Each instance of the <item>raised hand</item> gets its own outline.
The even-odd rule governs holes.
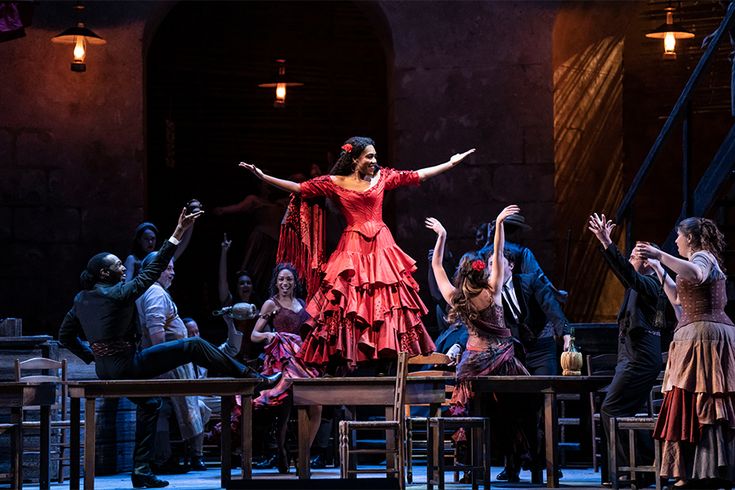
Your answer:
[[[506,218],[513,214],[516,214],[520,212],[520,207],[516,205],[509,205],[500,212],[496,219],[496,223],[499,224],[503,222]]]
[[[178,226],[183,230],[185,230],[192,226],[198,217],[205,213],[202,211],[198,211],[194,213],[190,214],[186,214],[187,208],[183,207],[178,220]]]
[[[264,178],[264,174],[262,170],[261,170],[253,164],[249,164],[245,162],[241,162],[240,161],[239,166],[248,170],[254,174],[257,177],[262,180]]]
[[[227,234],[225,233],[224,232],[224,236],[221,246],[224,251],[228,251],[231,245],[232,241],[233,240],[228,240]]]
[[[598,215],[596,212],[589,216],[588,228],[603,245],[607,246],[612,243],[611,236],[611,232],[616,225],[612,221],[607,219],[604,214]]]
[[[437,235],[442,236],[446,236],[446,230],[440,222],[436,219],[432,217],[425,218],[425,224],[426,228],[433,230]]]
[[[475,148],[473,148],[469,150],[462,153],[455,154],[451,156],[449,161],[452,166],[454,166],[458,164],[468,156],[473,153],[475,152]]]
[[[652,259],[656,260],[660,260],[661,256],[661,250],[660,250],[646,242],[641,242],[637,242],[633,252],[635,256],[647,261]]]

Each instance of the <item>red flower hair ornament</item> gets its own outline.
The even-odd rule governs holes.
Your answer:
[[[351,144],[347,143],[342,146],[341,149],[348,153],[349,153],[352,151],[353,147]]]
[[[472,269],[477,270],[475,271],[480,271],[484,270],[486,265],[484,261],[479,259],[478,259],[472,262]]]

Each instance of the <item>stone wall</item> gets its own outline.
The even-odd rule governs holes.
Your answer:
[[[69,3],[45,2],[39,5],[27,37],[0,45],[0,62],[6,68],[0,88],[0,252],[0,316],[22,316],[27,333],[55,331],[77,288],[77,277],[89,255],[104,249],[123,255],[128,249],[131,231],[147,214],[145,115],[145,47],[171,4],[147,2],[96,2],[87,5],[87,25],[107,39],[108,45],[90,47],[86,74],[70,72],[70,48],[50,43],[50,38],[75,22]],[[536,252],[542,266],[555,277],[560,259],[553,245],[561,239],[553,224],[556,215],[552,43],[556,3],[542,2],[383,2],[372,5],[382,34],[393,51],[389,55],[390,160],[407,169],[443,162],[452,154],[475,146],[478,152],[464,164],[416,189],[397,191],[386,209],[386,221],[393,222],[397,242],[420,263],[417,278],[425,287],[426,253],[435,240],[423,226],[423,218],[432,215],[444,220],[450,235],[450,246],[457,254],[472,248],[472,224],[492,219],[506,203],[518,203],[534,229],[525,240]]]

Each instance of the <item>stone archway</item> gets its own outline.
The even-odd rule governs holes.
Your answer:
[[[324,173],[342,141],[353,134],[372,135],[381,148],[388,149],[390,111],[388,81],[391,60],[389,32],[375,18],[375,7],[349,2],[181,2],[173,6],[151,36],[146,65],[147,145],[147,213],[155,222],[166,223],[189,198],[198,197],[208,209],[236,202],[258,191],[258,182],[236,166],[240,160],[253,161],[278,177],[309,172],[311,164],[318,164]],[[247,215],[219,218],[209,215],[198,224],[190,248],[177,264],[178,275],[174,286],[178,304],[191,309],[181,313],[203,318],[217,303],[217,260],[224,231],[234,240],[230,270],[240,264],[243,245],[254,223]],[[275,59],[286,58],[288,75],[305,86],[289,90],[285,109],[273,108],[273,90],[256,87],[259,83],[271,81],[275,74]]]

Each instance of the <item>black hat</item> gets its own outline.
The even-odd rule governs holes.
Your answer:
[[[525,222],[525,218],[520,214],[516,213],[507,217],[504,222],[506,226],[508,225],[516,227],[523,230],[529,230],[533,228]],[[491,221],[491,226],[494,230],[496,220]]]

